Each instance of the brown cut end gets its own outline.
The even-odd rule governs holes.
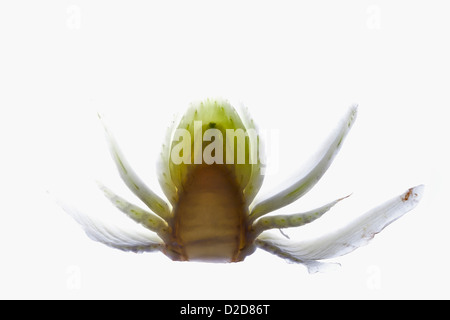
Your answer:
[[[178,260],[195,260],[217,262],[230,262],[238,260],[239,251],[245,244],[246,221],[248,213],[243,197],[235,178],[225,165],[214,164],[210,165],[202,164],[194,167],[184,189],[184,193],[179,196],[179,201],[174,210],[174,221],[173,240],[180,249],[179,253],[182,257]]]

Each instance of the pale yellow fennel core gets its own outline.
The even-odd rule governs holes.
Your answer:
[[[177,199],[173,203],[173,222],[169,244],[164,252],[174,260],[191,260],[233,262],[243,260],[249,247],[246,242],[253,242],[249,222],[249,204],[262,184],[261,164],[258,154],[258,136],[251,120],[240,116],[226,101],[208,100],[191,107],[181,120],[176,130],[183,130],[189,134],[189,142],[181,153],[191,152],[188,160],[181,163],[175,162],[173,152],[180,152],[179,144],[187,142],[182,139],[170,141],[170,152],[162,153],[162,160],[167,163],[164,176],[162,184],[171,185],[172,193],[167,194],[169,198]],[[215,134],[214,138],[207,138],[211,132]],[[216,142],[214,150],[209,147]],[[212,155],[214,161],[206,159]]]

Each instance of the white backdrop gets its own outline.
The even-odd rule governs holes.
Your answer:
[[[446,183],[449,177],[448,126],[450,55],[448,40],[450,6],[444,1],[312,1],[134,1],[71,1],[5,1],[0,4],[0,135],[1,139],[0,298],[274,299],[343,298],[448,298],[450,259],[447,246],[449,239]],[[133,167],[156,192],[161,193],[157,183],[155,165],[165,131],[174,113],[184,111],[190,102],[218,96],[248,107],[260,128],[279,132],[277,160],[260,194],[267,192],[301,168],[321,146],[351,104],[359,103],[359,117],[337,158],[323,179],[304,199],[279,211],[285,213],[297,213],[353,192],[352,196],[313,225],[288,233],[294,237],[303,230],[320,234],[417,184],[426,184],[426,196],[417,208],[385,229],[367,246],[336,260],[343,266],[334,272],[310,275],[303,266],[287,263],[265,252],[257,252],[241,264],[174,263],[161,254],[134,254],[117,251],[90,240],[74,220],[56,205],[51,195],[63,196],[88,213],[121,218],[100,194],[87,188],[96,178],[135,202],[135,198],[123,187],[107,151],[97,112],[104,114]]]

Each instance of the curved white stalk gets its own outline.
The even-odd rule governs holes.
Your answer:
[[[303,260],[286,252],[281,249],[275,244],[268,240],[264,240],[257,238],[255,241],[255,246],[268,252],[281,258],[286,260],[287,262],[303,264],[307,268],[309,273],[324,272],[328,270],[333,267],[340,266],[340,263],[330,262],[325,262],[314,260]]]
[[[262,201],[256,204],[251,211],[250,217],[250,221],[254,221],[261,216],[285,206],[295,201],[308,192],[320,179],[329,167],[340,148],[344,139],[352,126],[357,114],[357,106],[352,106],[336,132],[336,136],[332,140],[325,153],[309,173],[299,179],[288,187],[265,200]]]
[[[157,170],[158,180],[162,190],[169,201],[174,207],[178,201],[178,194],[177,189],[172,180],[169,163],[170,159],[170,151],[172,140],[172,138],[176,125],[180,120],[175,116],[170,125],[166,130],[166,135],[162,147],[160,155],[157,166]]]
[[[130,203],[126,200],[113,193],[111,190],[99,183],[98,182],[99,188],[103,191],[105,195],[115,206],[129,217],[138,223],[142,225],[148,229],[156,233],[163,239],[167,238],[169,231],[168,224],[163,220],[154,214],[143,209],[135,205]]]
[[[288,260],[307,264],[313,261],[332,258],[344,255],[351,252],[357,248],[367,244],[375,235],[381,231],[388,225],[399,218],[403,215],[417,206],[423,194],[424,186],[422,185],[409,189],[401,195],[394,198],[371,210],[343,228],[332,233],[321,237],[317,239],[294,243],[282,238],[277,238],[268,234],[261,234],[257,239],[257,245],[262,248]]]
[[[283,215],[267,216],[261,218],[256,221],[253,226],[253,231],[256,236],[260,234],[264,231],[276,228],[284,228],[297,227],[305,225],[319,218],[328,211],[335,205],[340,201],[348,197],[341,198],[331,202],[323,206],[307,212],[303,213]]]
[[[167,222],[169,222],[171,218],[171,211],[167,203],[146,186],[144,182],[140,179],[131,167],[126,160],[113,136],[100,116],[99,117],[103,123],[111,155],[114,161],[122,179],[131,191],[138,197],[157,215]]]
[[[79,223],[83,228],[88,237],[95,241],[102,243],[110,247],[125,251],[140,252],[149,252],[162,250],[164,243],[160,238],[149,231],[145,232],[140,232],[136,230],[127,230],[120,227],[106,224],[86,215],[80,213],[77,209],[59,201],[56,202]]]
[[[254,130],[256,133],[256,139],[255,144],[251,145],[250,149],[256,148],[257,151],[256,154],[257,159],[252,159],[252,163],[256,163],[257,165],[252,167],[252,171],[250,180],[248,184],[245,188],[243,192],[247,207],[251,204],[259,191],[262,185],[264,179],[264,175],[261,170],[263,167],[264,160],[262,152],[263,146],[263,142],[259,135],[259,131],[255,123],[251,117],[249,112],[247,108],[241,105],[240,112],[242,121],[247,131],[250,130]]]

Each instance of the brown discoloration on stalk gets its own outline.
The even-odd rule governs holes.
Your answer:
[[[413,191],[413,188],[410,188],[407,192],[402,198],[403,203],[404,202],[408,201],[408,200],[410,197]]]

